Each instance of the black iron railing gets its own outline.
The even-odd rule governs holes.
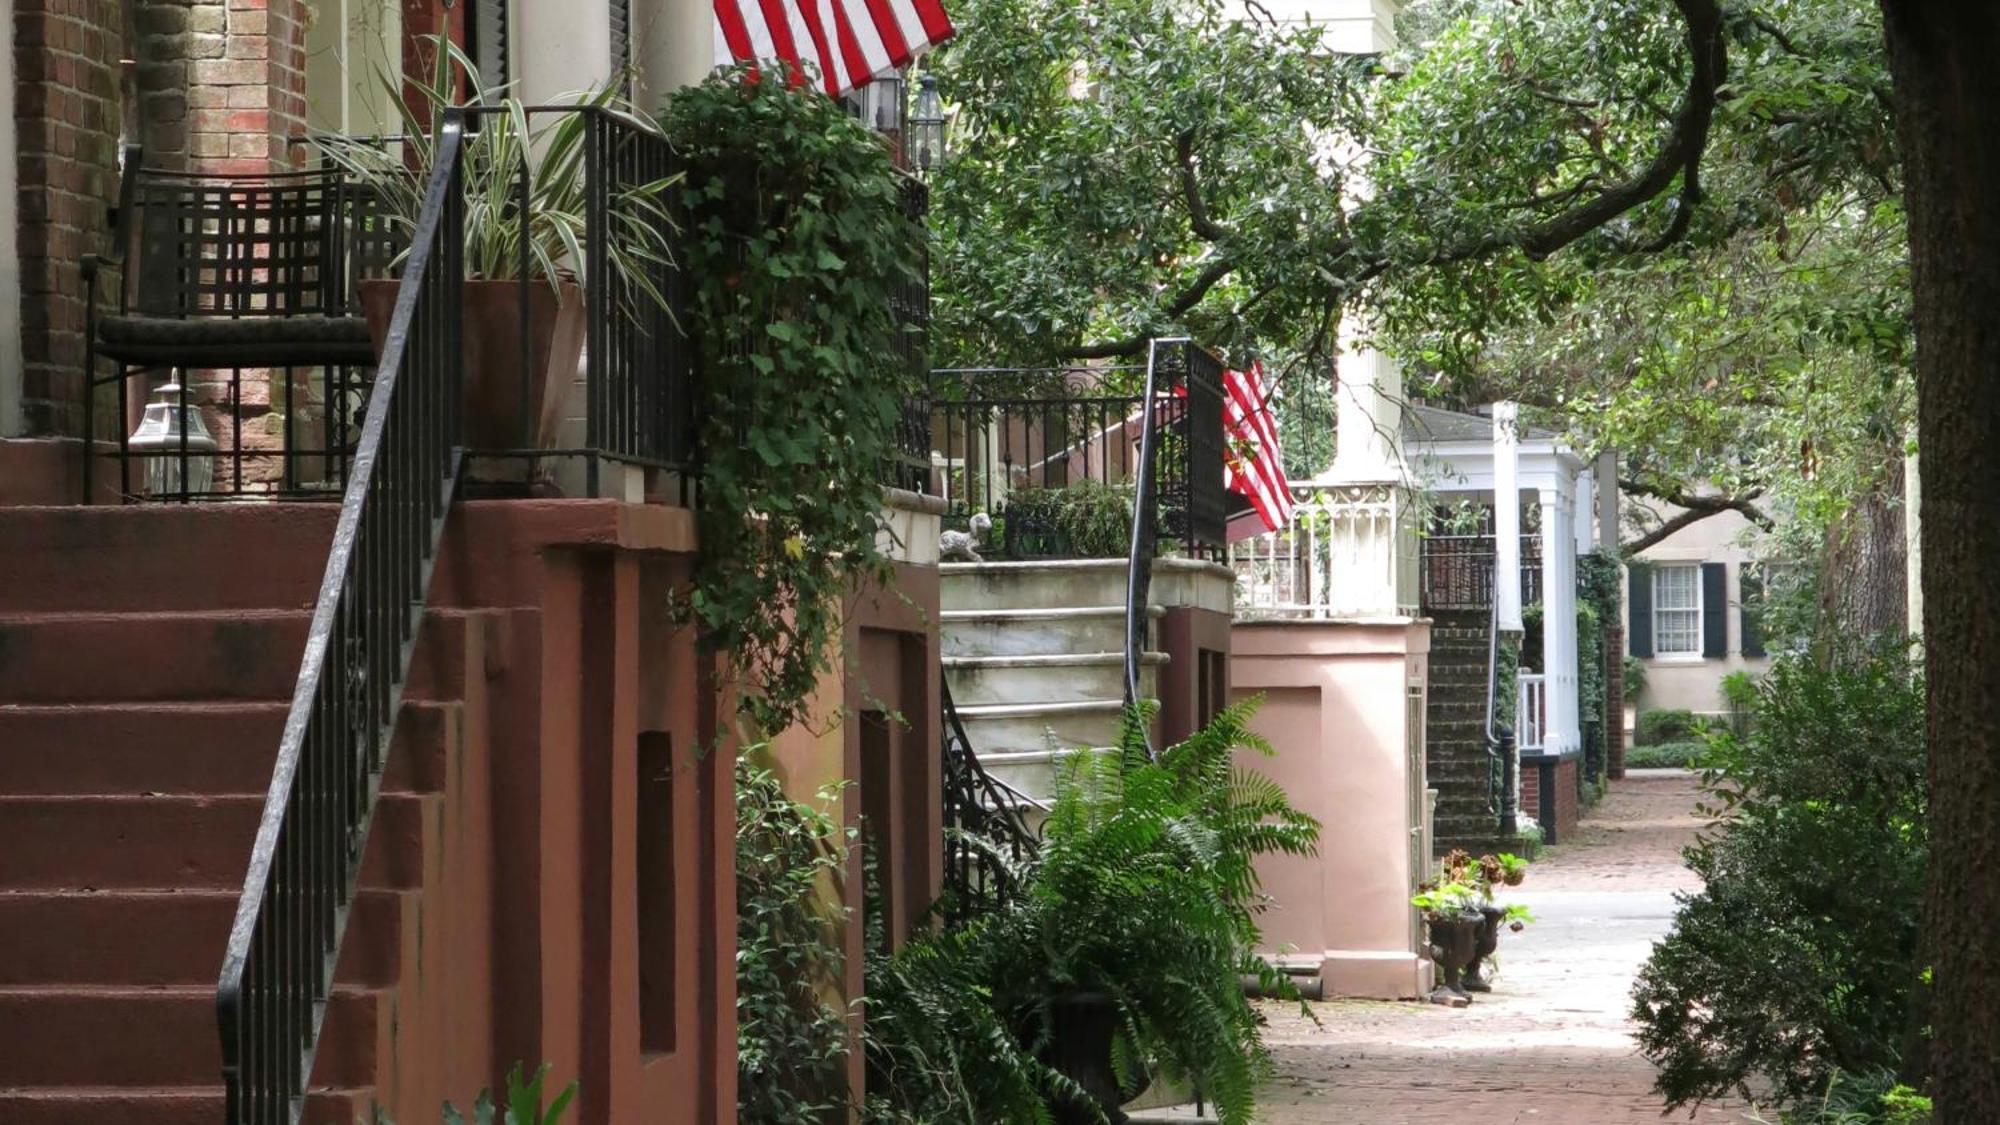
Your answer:
[[[1035,854],[1040,843],[1026,822],[1025,810],[1041,807],[1031,798],[987,773],[976,756],[956,710],[946,677],[941,680],[944,838],[944,891],[940,909],[947,926],[954,926],[1004,904],[1016,888],[1015,871]]]
[[[464,117],[452,112],[440,124],[438,147],[363,423],[269,791],[218,985],[218,1014],[229,1125],[293,1125],[301,1113],[410,659],[422,616],[434,558],[457,480],[461,455],[461,291],[464,211],[460,159]]]
[[[1420,545],[1421,606],[1427,611],[1478,610],[1489,608],[1493,601],[1495,554],[1493,535],[1432,535],[1423,536]],[[1539,534],[1520,535],[1520,579],[1523,606],[1541,601],[1541,546]]]
[[[1149,434],[1156,439],[1149,470],[1151,499],[1157,510],[1148,524],[1163,542],[1190,556],[1215,557],[1225,539],[1226,501],[1222,485],[1221,363],[1189,340],[1155,341],[1146,364],[1048,369],[945,368],[932,373],[931,443],[939,459],[939,490],[949,503],[948,520],[961,524],[975,513],[986,512],[1000,528],[999,553],[1013,557],[1120,557],[1126,553],[1123,531],[1140,491],[1142,445]],[[1109,534],[1080,535],[1077,494],[1065,490],[1093,488],[1104,494],[1087,500],[1091,511],[1118,513]]]
[[[185,502],[254,493],[267,496],[338,496],[344,487],[374,357],[358,303],[359,284],[384,275],[408,232],[391,229],[375,192],[337,168],[257,175],[197,175],[144,168],[142,150],[129,146],[112,238],[114,253],[84,260],[85,312],[84,414],[86,433],[100,439],[107,420],[116,441],[120,496]],[[175,418],[199,417],[205,432],[181,425],[168,445],[134,449],[129,437],[149,388],[134,377],[155,369],[177,373],[165,401]],[[85,497],[95,499],[96,458],[85,458]],[[105,278],[117,282],[110,294],[99,289]],[[116,404],[106,417],[99,400]]]
[[[928,370],[929,288],[927,239],[918,240],[919,259],[908,281],[899,287],[893,298],[896,319],[900,328],[899,373],[908,387],[924,387]],[[931,491],[931,405],[923,395],[913,395],[905,404],[899,425],[898,453],[884,466],[883,485],[921,493]],[[921,181],[908,176],[900,178],[905,215],[920,228],[925,222],[928,209],[928,190]]]

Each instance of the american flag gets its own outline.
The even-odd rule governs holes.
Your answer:
[[[887,73],[907,66],[926,50],[950,37],[954,29],[940,0],[714,0],[717,63],[778,59],[804,66],[819,78],[828,95],[839,98]]]
[[[1224,395],[1224,437],[1228,447],[1225,457],[1224,479],[1227,489],[1245,496],[1267,531],[1276,531],[1289,524],[1293,514],[1292,490],[1284,471],[1275,418],[1271,410],[1269,396],[1263,384],[1262,362],[1254,360],[1245,370],[1226,370],[1223,377]]]

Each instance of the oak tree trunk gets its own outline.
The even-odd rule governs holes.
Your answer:
[[[1899,638],[1907,633],[1907,554],[1902,497],[1903,469],[1899,450],[1882,454],[1887,470],[1826,533],[1821,592],[1822,624],[1828,636],[1843,638]]]
[[[1944,1125],[2000,1123],[2000,843],[2000,547],[2000,264],[2000,7],[1981,0],[1882,0],[1904,166],[1914,293],[1922,496],[1922,574],[1928,674],[1927,720],[1932,856],[1926,912],[1934,969],[1931,1058],[1937,1118]]]

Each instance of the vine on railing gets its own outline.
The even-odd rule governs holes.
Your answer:
[[[460,154],[464,133],[462,115],[447,111],[439,126],[437,151],[356,450],[272,780],[220,976],[217,1001],[229,1125],[288,1125],[299,1120],[333,980],[436,551],[458,476],[461,423],[461,289],[464,249]]]

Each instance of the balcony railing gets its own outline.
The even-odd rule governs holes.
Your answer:
[[[1420,545],[1421,605],[1425,611],[1486,610],[1493,602],[1495,552],[1493,536],[1489,535],[1430,535],[1423,538]],[[1525,534],[1520,537],[1519,563],[1522,605],[1529,605],[1542,600],[1541,541],[1539,535]]]
[[[1125,529],[1135,499],[1148,414],[1145,387],[1149,366],[1156,370],[1152,422],[1157,442],[1150,483],[1155,506],[1153,526],[1159,544],[1192,556],[1217,557],[1225,543],[1226,499],[1222,485],[1221,364],[1210,352],[1188,341],[1161,341],[1149,365],[1037,369],[964,368],[933,371],[930,435],[936,489],[949,503],[948,520],[960,524],[984,511],[996,521],[997,553],[1016,558],[1117,557],[1127,554]],[[1102,534],[1079,535],[1079,491],[1094,488],[1104,494],[1089,500]]]
[[[117,240],[128,253],[88,262],[86,418],[118,440],[119,492],[127,501],[342,496],[366,418],[382,324],[367,324],[361,292],[369,279],[400,277],[411,236],[366,178],[330,161],[318,171],[259,177],[191,176],[145,171],[131,155]],[[665,227],[665,219],[635,202],[676,173],[677,160],[665,138],[626,116],[593,107],[527,107],[530,123],[564,115],[579,122],[583,261],[556,255],[582,288],[584,369],[578,387],[559,387],[550,401],[519,404],[519,431],[471,443],[471,461],[582,462],[582,489],[595,496],[607,461],[680,472],[692,463],[693,446],[691,356],[681,329],[682,279],[670,256],[626,253],[619,269],[601,248],[630,245],[634,222]],[[200,420],[215,444],[180,436],[164,451],[130,448],[125,437],[157,371],[182,388],[169,405]],[[519,338],[470,340],[489,356],[518,348],[517,370],[527,371],[540,353],[529,326],[549,313],[529,314],[540,281],[526,240],[518,240],[520,259],[506,264],[519,289],[509,324],[520,326]],[[488,221],[548,229],[525,175],[511,185],[480,184],[477,205]],[[405,163],[400,139],[308,138],[381,152],[383,168],[400,171]],[[469,127],[504,108],[495,106],[456,110]],[[660,198],[665,213],[678,207],[677,188]],[[471,263],[460,281],[476,279],[482,265]],[[540,423],[557,411],[554,433]]]

